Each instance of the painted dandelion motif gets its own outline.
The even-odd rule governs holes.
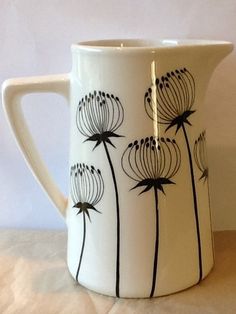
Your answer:
[[[195,142],[194,147],[194,158],[197,166],[201,173],[199,180],[203,180],[204,184],[208,178],[208,170],[207,159],[206,148],[205,131],[203,131]]]
[[[173,178],[180,168],[181,159],[181,155],[179,147],[174,139],[164,138],[155,138],[151,136],[146,138],[147,139],[136,140],[128,145],[122,156],[121,162],[123,171],[125,172],[127,176],[136,182],[136,184],[132,189],[140,188],[144,189],[139,194],[153,190],[154,194],[155,204],[156,228],[156,235],[154,252],[152,286],[151,286],[150,297],[153,297],[155,291],[156,283],[158,258],[159,238],[159,210],[158,201],[159,197],[158,193],[161,192],[165,195],[164,186],[174,184]]]
[[[145,109],[149,117],[153,120],[160,123],[167,125],[166,131],[172,127],[176,127],[176,134],[180,128],[185,126],[185,124],[192,125],[189,121],[189,117],[195,112],[192,108],[194,103],[195,97],[195,84],[194,79],[190,72],[185,68],[177,70],[171,72],[167,72],[165,76],[163,76],[159,79],[157,78],[154,86],[155,90],[155,100],[153,97],[153,92],[152,88],[149,88],[145,95]]]
[[[199,136],[195,142],[193,151],[194,155],[195,162],[198,168],[201,173],[201,175],[198,180],[203,182],[203,184],[207,184],[206,186],[208,194],[209,204],[209,211],[210,221],[211,219],[210,206],[210,202],[209,183],[208,178],[209,174],[207,161],[206,142],[206,131],[204,130]],[[211,240],[213,255],[213,260],[214,258],[214,252],[213,237],[213,233],[211,228]],[[210,226],[212,226],[212,223],[210,223]]]
[[[95,169],[94,166],[89,166],[81,163],[77,163],[71,167],[70,176],[71,196],[74,204],[73,208],[77,209],[77,215],[82,214],[83,218],[83,238],[81,252],[78,266],[76,274],[76,280],[78,281],[79,272],[81,267],[82,260],[84,251],[86,236],[86,217],[91,221],[90,215],[90,211],[94,211],[100,213],[95,207],[101,199],[103,195],[104,191],[104,182],[101,173],[99,169]]]
[[[123,122],[124,118],[124,112],[123,107],[118,97],[116,97],[112,94],[105,93],[100,91],[95,91],[87,95],[79,102],[76,114],[76,121],[79,132],[87,138],[84,142],[89,141],[95,142],[94,150],[101,144],[103,145],[110,168],[112,176],[115,193],[116,203],[116,210],[117,226],[116,230],[117,234],[117,243],[116,274],[116,296],[120,297],[120,218],[119,199],[117,183],[114,169],[107,144],[115,148],[115,146],[111,140],[113,138],[118,138],[123,136],[116,133],[116,132]]]
[[[95,91],[87,95],[80,101],[77,109],[76,118],[77,125],[79,132],[88,138],[84,141],[91,141],[95,142],[94,149],[102,143],[105,145],[109,144],[114,147],[115,147],[111,140],[112,137],[122,137],[114,132],[120,127],[123,122],[124,116],[124,112],[123,107],[120,102],[119,98],[109,94],[99,91],[100,92]]]
[[[198,262],[199,266],[199,272],[198,283],[202,278],[202,258],[201,241],[199,221],[199,217],[196,191],[192,155],[186,127],[186,125],[191,126],[189,119],[196,110],[192,110],[195,99],[195,82],[193,76],[185,67],[181,69],[176,69],[175,71],[167,72],[166,75],[156,79],[155,84],[152,88],[149,88],[144,97],[144,101],[145,109],[149,117],[157,123],[160,123],[166,125],[166,131],[172,127],[176,127],[176,132],[177,134],[181,128],[186,144],[187,152],[188,156],[193,198],[194,213],[197,237]]]

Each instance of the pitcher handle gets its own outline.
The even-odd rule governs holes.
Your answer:
[[[2,89],[2,103],[11,128],[18,145],[28,165],[36,179],[48,195],[52,201],[59,210],[64,218],[67,205],[67,200],[52,178],[34,143],[33,139],[25,121],[21,106],[21,100],[24,95],[34,93],[56,93],[64,96],[69,103],[69,74],[60,74],[58,75],[40,76],[36,77],[20,78],[6,80],[3,84]]]

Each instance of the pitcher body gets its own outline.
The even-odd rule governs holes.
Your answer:
[[[70,167],[69,172],[70,192],[65,213],[68,230],[68,265],[71,275],[82,285],[101,294],[119,297],[152,297],[165,295],[185,289],[198,283],[207,276],[213,266],[214,260],[208,182],[208,167],[206,149],[206,127],[203,123],[204,105],[204,96],[210,76],[215,66],[232,48],[231,44],[222,42],[200,41],[162,41],[151,43],[123,40],[125,41],[104,41],[83,43],[72,46],[72,69],[67,82],[71,113],[70,148]]]

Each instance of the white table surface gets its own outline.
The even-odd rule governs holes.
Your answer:
[[[17,313],[28,314],[34,313],[41,314],[68,314],[102,314],[106,313],[113,314],[150,314],[155,313],[162,314],[193,314],[197,313],[202,314],[236,314],[236,231],[215,232],[216,263],[212,273],[199,285],[179,293],[169,296],[158,298],[150,299],[117,299],[100,295],[87,290],[76,283],[69,274],[66,264],[66,233],[62,231],[5,230],[0,230],[0,314],[13,314]]]

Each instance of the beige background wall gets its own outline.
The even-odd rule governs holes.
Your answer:
[[[88,39],[121,37],[119,38],[141,37],[156,38],[160,37],[221,39],[236,42],[236,0],[198,0],[194,1],[182,0],[161,1],[157,0],[136,1],[92,0],[50,0],[0,0],[0,82],[9,77],[48,74],[69,71],[71,66],[70,51],[70,43]],[[236,229],[236,51],[220,64],[211,80],[206,98],[206,118],[208,129],[208,147],[211,176],[211,191],[214,229]],[[64,224],[34,180],[23,161],[16,147],[0,108],[0,227],[14,227],[65,228]],[[25,112],[38,144],[49,167],[66,194],[67,188],[68,119],[69,114],[63,100],[58,97],[41,95],[38,99],[29,95],[25,100]]]

